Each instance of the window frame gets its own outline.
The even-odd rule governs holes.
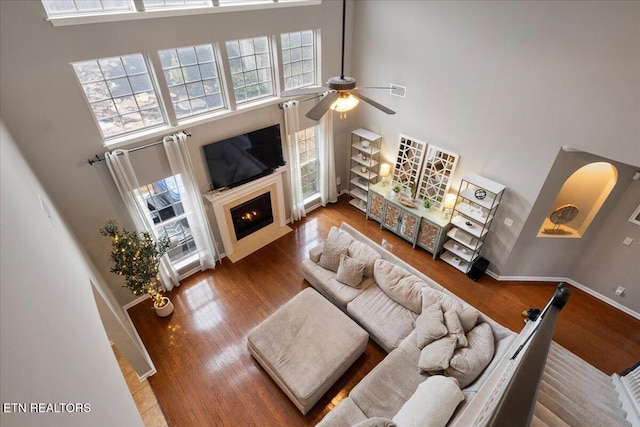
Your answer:
[[[278,74],[278,78],[281,90],[283,91],[293,89],[311,87],[320,85],[318,82],[320,74],[320,60],[319,56],[320,50],[319,51],[320,39],[320,29],[306,29],[308,30],[290,31],[292,32],[280,33],[277,37],[278,68],[279,66]],[[282,39],[283,34],[289,35],[295,33],[302,33],[308,31],[312,32],[313,46],[313,82],[308,84],[304,84],[301,86],[296,86],[288,89],[286,83],[284,56],[283,52]],[[304,61],[302,58],[300,62]]]
[[[303,129],[301,129],[296,136],[296,142],[298,149],[299,156],[301,156],[300,145],[301,142],[305,142],[309,139],[305,135],[301,140],[299,136],[300,133],[306,133],[309,129],[313,129],[314,151],[315,157],[311,160],[308,159],[303,162],[299,158],[301,171],[306,166],[315,163],[315,191],[310,193],[303,193],[303,199],[306,201],[313,199],[319,196],[320,191],[319,184],[319,170],[320,166],[318,152],[319,132],[318,125],[314,125]],[[300,185],[304,187],[302,183],[303,175],[301,173],[301,181]],[[303,176],[311,176],[309,173]],[[308,150],[304,151],[308,153]]]

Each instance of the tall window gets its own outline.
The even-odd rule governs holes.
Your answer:
[[[197,249],[192,236],[190,227],[183,208],[180,194],[183,186],[180,174],[168,177],[139,188],[138,192],[150,213],[156,228],[159,237],[168,237],[170,241],[170,247],[168,253],[171,262],[177,269],[183,264],[190,262],[193,256],[197,256]]]
[[[315,71],[316,67],[315,62],[315,54],[314,31],[308,31],[296,32],[281,34],[283,72],[285,87],[287,90],[316,84]]]
[[[256,38],[239,40],[226,42],[232,81],[236,102],[239,104],[274,95],[273,74],[271,63],[271,51],[269,41],[267,37],[258,37]]]
[[[178,119],[192,116],[210,111],[218,110],[225,107],[216,62],[212,45],[202,45],[159,51],[159,56],[169,90],[175,113]]]
[[[318,193],[319,189],[318,184],[318,166],[316,128],[315,126],[297,132],[297,138],[299,151],[301,170],[301,176],[303,195],[306,198]]]
[[[133,11],[132,2],[128,0],[42,0],[48,15],[53,16],[90,13],[103,13],[129,11]]]
[[[144,56],[140,54],[128,55],[81,62],[72,64],[96,120],[104,137],[109,138],[164,124],[165,119],[159,105],[157,92],[152,82]]]

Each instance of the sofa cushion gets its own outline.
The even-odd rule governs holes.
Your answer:
[[[391,419],[380,417],[373,417],[366,420],[357,423],[352,425],[351,427],[396,427],[396,425]]]
[[[448,332],[447,327],[445,326],[443,313],[438,302],[423,309],[421,314],[417,317],[416,324],[417,346],[420,349],[432,342],[445,336]]]
[[[444,427],[452,416],[458,405],[465,398],[460,388],[453,379],[439,375],[428,377],[428,379],[420,384],[415,392],[405,403],[400,410],[392,419],[398,427],[420,426],[421,427]]]
[[[350,397],[343,398],[329,413],[327,413],[324,417],[315,427],[327,427],[346,426],[350,426],[359,422],[367,420],[368,418],[360,409]]]
[[[353,388],[349,395],[363,412],[369,417],[379,416],[391,419],[396,414],[417,388],[429,375],[419,373],[413,360],[404,351],[394,350],[386,357]]]
[[[319,261],[322,254],[323,244],[319,244],[309,249],[309,257],[313,262],[317,264]]]
[[[447,374],[458,379],[461,387],[463,388],[472,383],[482,372],[492,360],[494,353],[494,339],[491,327],[488,323],[481,323],[467,333],[468,347],[460,348],[456,350],[450,362],[450,366],[446,370]]]
[[[427,285],[417,277],[401,267],[383,259],[378,259],[374,265],[374,278],[379,287],[392,299],[415,313],[420,314],[422,310],[422,300],[421,289]]]
[[[444,313],[444,317],[445,325],[448,331],[448,335],[456,338],[456,348],[465,347],[469,345],[457,313],[455,310],[450,310]]]
[[[323,268],[336,272],[339,266],[341,257],[342,255],[346,255],[348,252],[348,247],[341,246],[339,243],[331,242],[333,241],[326,240],[323,246],[323,250],[318,263]]]
[[[373,277],[373,273],[375,261],[381,258],[381,255],[375,250],[366,244],[354,239],[354,240],[349,247],[348,255],[352,257],[358,259],[362,261],[366,264],[364,271],[364,276],[369,277]]]
[[[429,287],[424,287],[422,290],[422,308],[435,304],[434,303],[439,301],[444,312],[454,309],[458,314],[458,316],[465,332],[467,332],[475,326],[479,315],[477,310],[470,306],[462,303],[453,297],[442,292],[433,289]]]
[[[414,312],[397,303],[391,299],[377,286],[370,286],[353,299],[347,306],[347,312],[370,333],[371,337],[386,351],[389,352],[396,348],[403,339],[414,329],[417,316]]]
[[[432,373],[441,372],[448,368],[455,351],[457,339],[452,335],[448,335],[440,339],[434,341],[424,347],[421,351],[418,365],[418,369],[422,372]]]
[[[357,288],[361,286],[365,266],[364,262],[354,258],[352,258],[345,254],[342,253],[336,276],[336,280],[352,287]]]

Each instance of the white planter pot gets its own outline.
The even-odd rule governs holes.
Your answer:
[[[154,306],[156,313],[159,317],[166,317],[172,314],[174,309],[174,307],[172,303],[169,298],[165,297],[163,297],[163,301],[167,301],[165,305],[159,308]]]

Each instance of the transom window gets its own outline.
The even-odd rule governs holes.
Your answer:
[[[209,0],[143,0],[142,2],[145,10],[161,9],[168,8],[179,8],[190,7],[207,6],[211,6],[212,2]]]
[[[130,0],[42,0],[48,15],[53,16],[74,14],[97,13],[104,13],[130,11],[134,11],[133,4]]]
[[[189,258],[197,254],[197,250],[192,236],[190,227],[182,205],[181,194],[184,190],[180,174],[168,177],[139,188],[138,191],[142,201],[150,213],[159,237],[169,237],[170,243],[168,254],[172,264],[178,268],[178,264],[188,262]]]
[[[204,45],[165,50],[159,51],[159,55],[177,119],[188,117],[207,112],[221,109],[225,107],[214,51],[212,45]]]
[[[156,90],[151,79],[145,58],[141,53],[81,62],[72,64],[96,120],[104,137],[109,138],[164,124],[165,119],[160,107]]]
[[[296,32],[281,34],[283,73],[285,88],[287,90],[316,84],[315,71],[316,67],[315,62],[315,39],[313,31],[304,31],[300,32]]]
[[[303,192],[303,197],[307,198],[319,192],[318,183],[318,165],[316,137],[316,126],[299,131],[296,135],[296,139],[298,144],[301,169],[301,181]]]
[[[246,39],[226,42],[227,51],[231,73],[232,84],[237,104],[245,103],[254,100],[274,95],[273,74],[271,63],[271,51],[269,41],[267,37],[258,37],[256,38]]]

